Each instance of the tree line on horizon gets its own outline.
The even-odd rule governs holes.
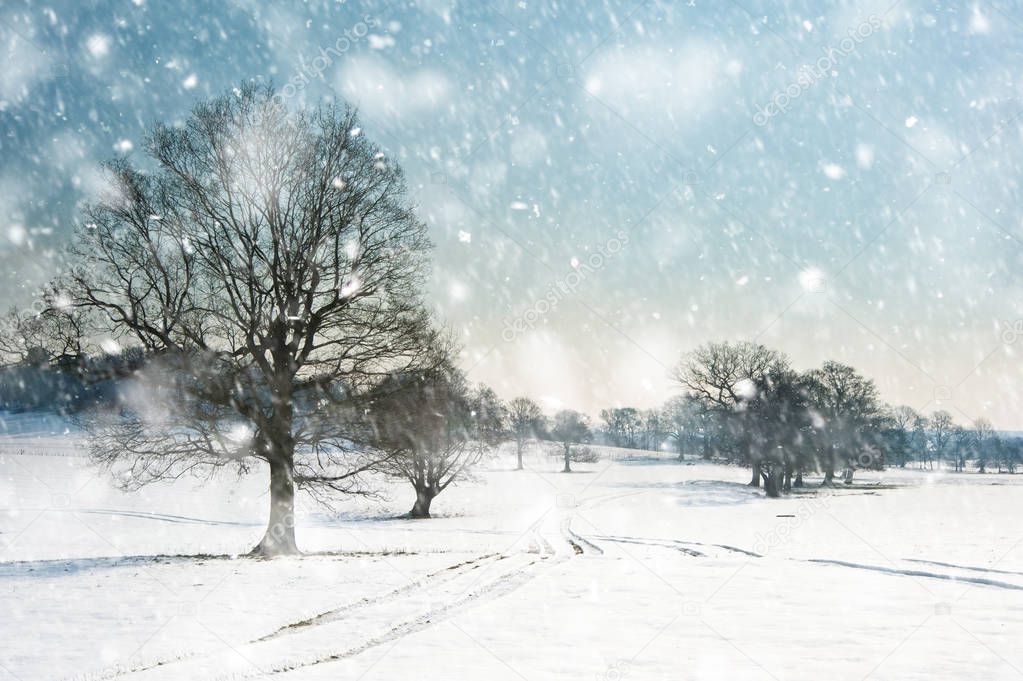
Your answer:
[[[802,372],[795,371],[784,354],[753,342],[708,343],[684,357],[672,374],[682,393],[668,400],[660,409],[641,410],[624,406],[601,410],[602,436],[611,445],[639,449],[673,449],[682,460],[688,455],[746,465],[752,469],[751,486],[762,484],[771,497],[803,485],[803,473],[823,474],[822,484],[832,485],[838,471],[846,483],[851,483],[856,469],[879,469],[887,465],[903,467],[914,461],[933,469],[936,462],[944,462],[957,471],[965,471],[969,461],[982,473],[991,468],[1012,473],[1023,463],[1023,438],[997,432],[989,421],[981,418],[966,426],[956,424],[950,412],[940,409],[926,416],[905,405],[893,407],[883,402],[874,382],[849,365],[827,360],[821,367]]]

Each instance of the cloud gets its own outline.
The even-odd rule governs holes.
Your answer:
[[[354,57],[345,63],[338,76],[336,83],[339,90],[351,101],[355,103],[370,117],[399,117],[415,116],[442,106],[451,96],[453,88],[448,79],[440,72],[430,69],[413,70],[404,68],[399,72],[383,59],[375,56]]]
[[[27,197],[32,196],[29,184],[15,173],[9,172],[0,177],[0,248],[7,246],[20,246],[25,242],[27,235],[25,224],[27,217],[24,206],[20,197]]]
[[[664,115],[674,118],[689,118],[710,109],[724,82],[741,72],[741,63],[735,60],[725,61],[714,48],[700,43],[691,43],[679,49],[643,47],[621,49],[610,53],[599,59],[587,73],[584,84],[587,92],[614,107],[641,113]]]
[[[0,27],[0,62],[4,63],[0,71],[0,109],[3,102],[18,103],[28,95],[33,87],[52,76],[53,61],[40,48],[14,32]]]
[[[542,160],[547,154],[547,142],[543,133],[531,126],[525,125],[516,129],[511,139],[510,154],[513,162],[521,166],[529,166]]]
[[[889,30],[901,25],[910,23],[907,19],[911,18],[918,9],[913,6],[914,2],[905,1],[893,4],[890,0],[857,0],[854,2],[840,3],[834,6],[827,17],[826,24],[828,28],[829,40],[837,41],[848,36],[850,31],[854,31],[864,23],[869,23],[872,16],[880,19],[883,30]]]
[[[713,49],[705,45],[691,44],[680,49],[644,47],[619,50],[597,60],[586,76],[586,90],[599,97],[622,102],[637,101],[650,106],[663,105],[679,110],[706,108],[708,98],[713,95],[724,69],[720,58]],[[729,66],[729,72],[736,70]]]

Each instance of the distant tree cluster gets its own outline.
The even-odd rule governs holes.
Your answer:
[[[763,487],[773,497],[803,484],[803,473],[822,473],[824,485],[833,484],[837,472],[850,484],[856,469],[877,469],[887,465],[905,466],[914,461],[932,468],[938,460],[961,472],[971,460],[981,473],[996,466],[999,471],[1013,472],[1021,464],[1022,438],[1001,438],[983,418],[968,427],[957,425],[949,412],[940,410],[925,418],[908,406],[890,407],[881,401],[875,384],[848,365],[830,361],[811,371],[796,372],[785,355],[757,343],[722,343],[706,344],[684,357],[672,375],[684,393],[669,400],[662,408],[643,411],[628,407],[603,410],[601,435],[614,446],[643,449],[673,449],[681,459],[690,455],[742,464],[752,468],[751,485]]]
[[[90,347],[85,340],[94,329],[88,315],[75,311],[61,301],[52,290],[42,294],[45,306],[41,311],[23,311],[13,308],[0,322],[0,410],[15,412],[44,409],[64,414],[74,414],[98,405],[113,405],[117,400],[118,381],[132,374],[144,362],[144,353],[137,347],[122,349],[115,344],[105,347]]]

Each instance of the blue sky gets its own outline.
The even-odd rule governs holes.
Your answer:
[[[413,196],[437,246],[429,300],[465,343],[464,367],[508,398],[520,393],[593,412],[606,405],[656,406],[674,391],[667,373],[682,353],[708,340],[755,339],[787,352],[800,369],[831,359],[852,363],[877,381],[886,400],[928,411],[945,407],[963,423],[984,415],[1004,428],[1020,428],[1016,335],[1023,336],[1020,277],[1023,249],[1020,201],[1023,11],[1010,2],[603,2],[354,2],[262,3],[254,2],[5,3],[0,10],[0,50],[8,67],[0,76],[0,277],[17,302],[54,272],[82,202],[103,186],[98,162],[122,153],[139,160],[144,132],[155,121],[179,121],[196,101],[253,78],[288,86],[289,104],[301,106],[340,96],[360,106],[366,132],[406,168]]]

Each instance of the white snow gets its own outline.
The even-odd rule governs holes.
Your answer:
[[[983,14],[978,6],[974,5],[972,9],[969,26],[969,32],[972,34],[986,34],[991,32],[991,23],[987,16]]]
[[[829,179],[836,180],[840,180],[845,176],[846,172],[840,165],[832,163],[827,163],[822,166],[822,171]]]
[[[4,672],[17,679],[101,678],[148,679],[252,678],[289,669],[281,679],[620,678],[652,679],[1015,678],[1023,660],[1023,552],[1017,512],[1023,477],[916,471],[859,472],[856,485],[823,495],[813,486],[802,494],[774,501],[745,486],[749,473],[741,468],[675,462],[669,456],[600,448],[606,458],[560,475],[558,459],[530,450],[525,471],[514,472],[509,449],[484,465],[475,482],[452,487],[434,502],[435,519],[420,522],[394,518],[412,504],[409,489],[390,483],[386,502],[349,501],[333,516],[303,499],[298,538],[307,552],[342,552],[264,561],[215,555],[242,552],[260,537],[266,509],[263,477],[219,477],[205,485],[187,479],[128,495],[114,489],[105,475],[87,466],[72,438],[7,436],[0,459],[0,606]],[[50,456],[13,453],[33,442]]]
[[[109,37],[101,33],[97,33],[90,36],[86,41],[86,48],[92,57],[99,59],[108,55],[110,50],[110,41]]]
[[[860,168],[867,169],[871,168],[873,165],[875,154],[874,147],[871,145],[862,143],[857,145],[855,152],[857,163]]]
[[[823,289],[825,285],[825,274],[819,268],[813,267],[809,267],[799,273],[798,278],[800,286],[807,292],[817,292]]]

